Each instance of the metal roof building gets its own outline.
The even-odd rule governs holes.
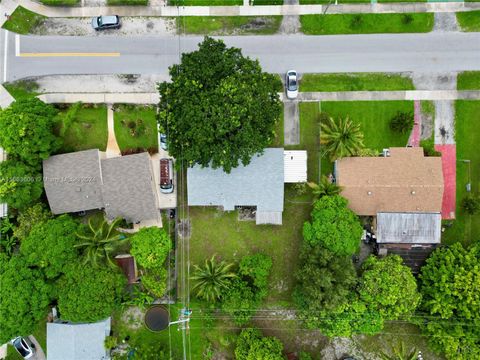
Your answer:
[[[187,179],[188,201],[188,206],[222,206],[225,211],[235,210],[235,206],[253,206],[257,207],[256,216],[257,224],[281,224],[284,198],[284,148],[266,148],[263,154],[252,158],[250,163],[246,166],[241,165],[234,169],[228,174],[221,169],[203,168],[198,165],[188,169]]]
[[[441,213],[390,213],[384,212],[377,214],[377,227],[376,234],[378,243],[425,244],[439,244],[441,240]]]
[[[297,150],[293,151],[289,150],[284,150],[284,183],[298,183],[307,182],[307,151],[303,150]]]
[[[108,360],[110,357],[104,345],[105,337],[110,334],[111,324],[111,319],[109,319],[94,323],[71,324],[57,323],[47,323],[47,360]]]

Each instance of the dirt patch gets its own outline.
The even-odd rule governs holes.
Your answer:
[[[33,29],[32,33],[38,35],[51,35],[74,36],[107,36],[130,35],[158,35],[175,34],[176,30],[175,19],[157,17],[121,17],[122,28],[116,29],[96,31],[91,27],[91,18],[47,18],[38,26]]]
[[[184,238],[189,238],[191,235],[191,225],[189,220],[181,220],[178,226],[178,235]]]
[[[144,314],[143,310],[138,307],[132,306],[127,309],[122,315],[122,321],[128,328],[132,330],[136,330],[142,327],[143,326],[143,322]]]

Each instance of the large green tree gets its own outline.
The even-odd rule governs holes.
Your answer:
[[[435,250],[421,271],[421,292],[423,296],[422,308],[428,314],[421,326],[434,348],[445,353],[447,359],[463,360],[480,358],[480,244],[466,250],[461,244],[457,243],[449,247],[445,247]]]
[[[47,315],[47,308],[51,299],[51,287],[46,283],[41,271],[29,268],[25,264],[25,260],[21,256],[15,255],[9,260],[5,257],[1,257],[0,276],[0,343],[4,343],[17,336],[26,336],[30,335],[40,319]]]
[[[62,319],[74,322],[92,322],[100,320],[110,316],[115,307],[120,304],[121,298],[126,285],[126,278],[119,270],[115,271],[110,268],[85,266],[78,263],[72,263],[65,268],[65,274],[56,284],[58,296],[58,305],[60,314]]]
[[[237,340],[235,351],[235,360],[282,360],[286,358],[282,355],[283,350],[283,345],[280,340],[274,337],[264,337],[259,329],[243,329]]]
[[[27,208],[23,211],[21,211],[17,218],[18,225],[13,229],[13,233],[15,237],[21,240],[25,239],[30,233],[30,232],[35,225],[42,224],[49,220],[52,216],[49,210],[48,211],[42,203],[37,203]]]
[[[404,265],[401,257],[397,255],[391,255],[380,259],[374,256],[370,256],[362,265],[362,276],[361,276],[358,290],[361,300],[366,303],[369,308],[379,312],[385,320],[393,320],[399,317],[411,315],[420,303],[421,296],[417,289],[417,283],[411,272],[410,268]]]
[[[54,134],[54,128],[57,120],[56,116],[58,112],[53,106],[49,105],[34,97],[17,100],[8,107],[0,112],[0,146],[4,148],[9,155],[20,159],[27,164],[35,167],[40,168],[42,160],[47,158],[60,147],[61,142]]]
[[[260,152],[271,143],[274,136],[274,127],[281,115],[281,104],[277,92],[281,82],[274,75],[263,72],[258,62],[243,56],[240,49],[227,47],[222,41],[206,37],[197,50],[182,55],[181,63],[170,67],[171,82],[162,82],[158,87],[161,98],[159,106],[159,120],[161,131],[168,135],[169,153],[176,158],[178,164],[192,166],[197,163],[203,166],[221,167],[228,172],[241,163],[245,165],[249,163],[253,155]]]
[[[11,207],[17,209],[23,209],[38,200],[42,194],[43,190],[43,185],[41,173],[34,168],[19,161],[11,160],[11,159],[0,163],[0,202],[5,202]]]
[[[328,250],[320,246],[310,246],[306,243],[302,250],[300,258],[300,267],[295,276],[297,280],[297,285],[294,298],[299,308],[314,314],[320,311],[334,311],[349,301],[349,299],[357,283],[357,276],[350,257],[348,256],[339,256]]]
[[[20,251],[28,265],[39,267],[44,273],[47,278],[52,279],[57,277],[63,273],[66,266],[70,263],[77,261],[79,255],[74,247],[77,241],[75,234],[78,228],[78,224],[68,215],[62,215],[62,216],[52,219],[34,226],[27,237],[21,241]]]
[[[362,228],[356,215],[347,207],[348,201],[344,198],[338,195],[332,196],[325,196],[314,202],[313,209],[311,215],[312,221],[304,223],[303,234],[305,242],[313,246],[317,245],[321,245],[338,255],[351,255],[355,253],[359,250]]]

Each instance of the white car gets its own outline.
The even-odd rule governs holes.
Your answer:
[[[16,349],[16,350],[23,358],[24,359],[29,359],[33,357],[34,355],[34,351],[35,347],[34,346],[30,341],[25,338],[21,337],[17,337],[11,341],[12,346]]]
[[[294,70],[291,70],[287,71],[285,79],[286,93],[288,99],[296,99],[298,95],[298,83],[297,72]]]

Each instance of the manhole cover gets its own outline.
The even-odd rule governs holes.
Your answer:
[[[169,324],[169,315],[167,310],[163,306],[159,305],[154,305],[147,310],[145,316],[145,324],[148,329],[152,331],[159,331],[163,330],[167,328]]]

